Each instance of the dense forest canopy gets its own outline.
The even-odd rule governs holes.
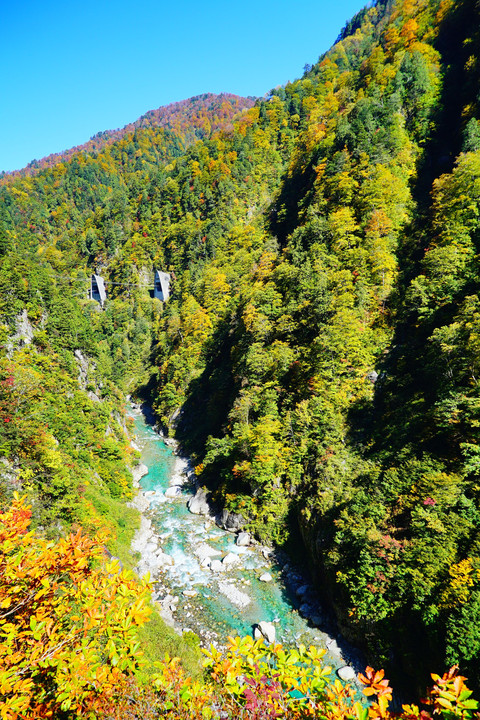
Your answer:
[[[233,119],[225,110],[222,122],[204,124],[200,140],[194,123],[143,124],[93,152],[79,152],[30,176],[4,177],[0,189],[0,431],[2,498],[7,504],[14,489],[23,489],[33,501],[34,522],[53,535],[76,521],[90,530],[117,517],[117,536],[128,523],[125,501],[132,493],[122,409],[126,391],[150,398],[163,425],[194,458],[197,476],[216,503],[242,515],[261,540],[290,548],[304,546],[319,588],[336,613],[343,632],[365,648],[370,658],[411,674],[407,682],[424,683],[428,668],[457,663],[479,686],[480,614],[480,297],[480,9],[475,0],[383,0],[363,10],[345,26],[336,44],[297,81],[277,88]],[[154,267],[172,274],[172,296],[167,304],[149,297]],[[104,311],[86,297],[91,272],[106,276],[108,296]]]

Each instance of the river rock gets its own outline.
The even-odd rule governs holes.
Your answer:
[[[240,559],[239,556],[234,553],[231,553],[231,552],[224,556],[222,560],[222,564],[225,566],[230,566],[238,563]]]
[[[259,578],[260,581],[265,582],[267,583],[272,581],[273,579],[270,573],[266,572],[268,573],[263,573]]]
[[[194,590],[184,590],[182,594],[186,597],[192,598],[197,596],[198,594],[198,592]]]
[[[271,622],[261,621],[255,626],[254,631],[254,638],[258,640],[261,636],[269,643],[274,643],[276,636],[276,631],[274,626]]]
[[[356,671],[350,666],[345,666],[337,669],[337,674],[339,678],[345,681],[351,681],[356,679]]]
[[[251,602],[251,598],[245,593],[240,590],[234,585],[231,583],[222,581],[218,583],[218,587],[221,593],[225,595],[229,599],[231,603],[241,608],[245,607]]]
[[[238,532],[245,526],[246,522],[245,518],[241,514],[229,512],[227,509],[223,509],[221,513],[216,517],[216,521],[219,526],[226,530],[230,532]]]
[[[237,537],[236,540],[236,545],[238,546],[245,547],[250,545],[251,543],[251,537],[249,533],[247,532],[240,532]]]
[[[209,557],[204,557],[200,562],[200,567],[203,569],[210,568],[211,564],[211,558]]]
[[[187,507],[192,514],[205,515],[210,515],[210,507],[207,500],[208,494],[205,488],[199,488],[194,496],[189,499],[187,503]]]
[[[181,487],[177,485],[174,485],[169,487],[165,490],[164,496],[168,498],[175,498],[182,495],[182,491]]]
[[[177,605],[179,601],[178,597],[174,596],[168,593],[163,599],[159,601],[163,608],[172,612],[173,612],[177,609]]]
[[[202,542],[194,549],[194,553],[199,559],[201,563],[205,558],[209,558],[221,555],[221,552],[212,547],[206,543]]]
[[[210,570],[215,573],[223,571],[225,567],[220,560],[216,559],[213,559],[210,564]]]
[[[127,507],[130,507],[135,509],[142,513],[149,509],[150,505],[149,499],[145,496],[143,492],[139,491],[133,499],[127,503]]]

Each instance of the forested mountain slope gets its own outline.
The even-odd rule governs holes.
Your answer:
[[[10,180],[0,189],[2,265],[0,275],[4,336],[9,338],[24,309],[34,330],[34,343],[15,352],[4,345],[0,438],[19,475],[32,469],[31,492],[40,498],[54,485],[44,449],[34,458],[25,433],[42,428],[53,452],[71,452],[76,464],[57,494],[58,508],[73,493],[78,464],[103,461],[88,442],[88,458],[68,448],[73,432],[64,433],[43,411],[31,417],[23,409],[23,376],[36,371],[47,379],[74,372],[75,349],[91,357],[109,394],[148,385],[159,417],[195,459],[197,474],[217,503],[243,515],[260,538],[279,544],[304,542],[319,587],[336,610],[343,631],[365,647],[374,661],[413,668],[418,679],[434,664],[456,662],[478,682],[480,582],[479,445],[480,399],[478,395],[480,314],[479,286],[480,110],[479,7],[473,0],[396,0],[365,9],[347,25],[336,44],[299,80],[277,89],[225,128],[186,149],[174,131],[158,128],[137,129],[93,156],[80,154],[35,176]],[[109,297],[104,313],[85,299],[86,276],[94,267],[107,277]],[[165,305],[151,300],[146,286],[155,266],[173,274],[173,296]],[[78,404],[65,393],[65,414],[78,413]]]
[[[227,124],[236,114],[253,106],[254,98],[244,98],[228,93],[217,95],[210,93],[200,95],[151,110],[137,120],[119,129],[102,131],[93,136],[90,140],[83,144],[59,153],[55,153],[41,159],[31,161],[25,168],[3,174],[8,179],[34,174],[40,170],[68,160],[78,153],[96,154],[108,145],[121,139],[138,128],[159,127],[174,131],[181,141],[184,148],[194,141],[207,137],[214,131]]]

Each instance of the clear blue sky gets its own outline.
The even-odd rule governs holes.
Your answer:
[[[301,76],[305,63],[313,63],[331,46],[345,22],[363,6],[362,0],[216,0],[193,1],[189,0],[81,0],[0,0],[0,47],[1,87],[0,114],[0,171],[22,168],[30,161],[81,144],[99,131],[121,127],[153,108],[206,92],[262,96],[273,87]]]

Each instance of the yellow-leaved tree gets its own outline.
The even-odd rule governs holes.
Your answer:
[[[119,693],[138,668],[140,654],[135,630],[148,618],[148,585],[123,571],[116,560],[106,563],[102,538],[89,539],[80,531],[54,542],[45,539],[30,531],[31,510],[17,494],[10,509],[0,514],[0,717],[5,720],[58,717],[60,712],[75,716],[87,709],[94,714],[96,702],[105,703],[105,698]]]

